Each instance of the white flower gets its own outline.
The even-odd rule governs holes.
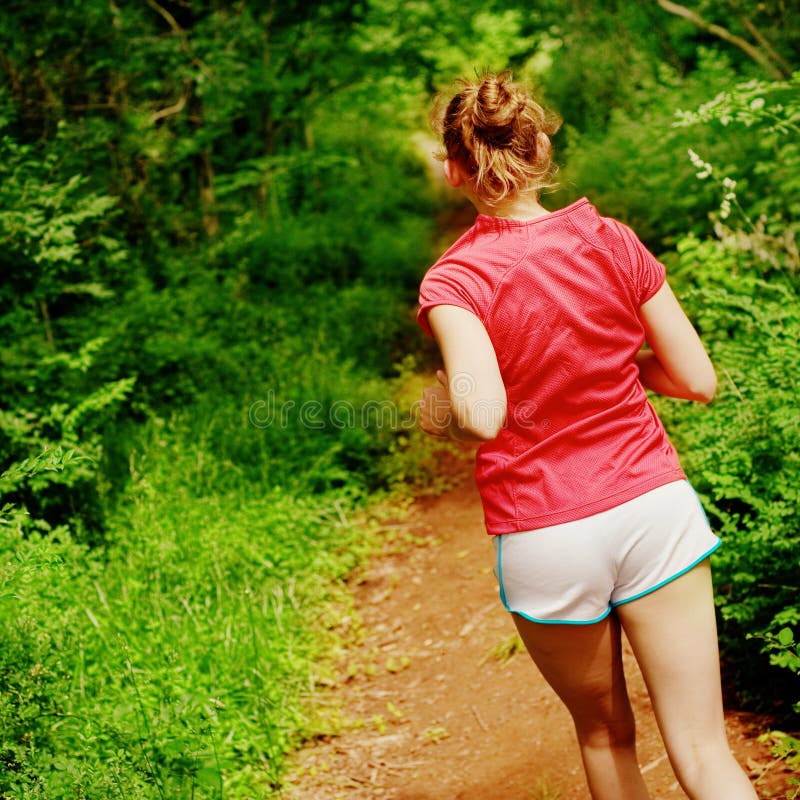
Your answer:
[[[691,162],[694,166],[699,167],[703,166],[703,161],[695,151],[690,148],[687,151]]]

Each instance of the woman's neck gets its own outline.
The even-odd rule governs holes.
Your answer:
[[[538,203],[538,196],[534,193],[517,194],[495,205],[488,205],[483,202],[470,191],[465,191],[468,197],[479,213],[501,219],[509,219],[522,221],[531,220],[551,213]]]

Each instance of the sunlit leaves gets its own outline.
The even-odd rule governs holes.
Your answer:
[[[800,134],[800,72],[795,72],[791,80],[774,82],[754,81],[738,84],[734,90],[720,92],[711,100],[703,104],[696,110],[676,112],[676,126],[689,126],[716,120],[725,126],[737,123],[746,127],[759,126],[759,131],[795,135]]]

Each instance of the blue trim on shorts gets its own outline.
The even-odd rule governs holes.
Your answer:
[[[708,516],[700,498],[697,492],[688,480],[686,482],[692,490],[700,508],[702,512],[709,529],[711,529],[711,525]],[[713,528],[712,531],[713,534]]]
[[[515,614],[529,621],[541,624],[582,625],[587,625],[594,624],[603,620],[611,613],[612,609],[610,605],[606,611],[596,618],[589,620],[561,620],[543,619],[537,618],[519,611],[515,611],[509,607],[504,589],[502,575],[502,535],[497,535],[497,575],[500,593],[500,599],[505,609],[510,613]]]
[[[611,603],[613,608],[636,600],[653,592],[687,573],[717,550],[722,544],[722,540],[718,539],[717,543],[708,551],[685,568],[674,575],[665,579],[652,587],[629,598]]]

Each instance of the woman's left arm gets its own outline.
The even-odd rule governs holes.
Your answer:
[[[432,435],[452,435],[456,438],[477,441],[488,441],[495,438],[504,425],[507,411],[507,397],[493,345],[482,322],[467,309],[451,305],[439,305],[428,309],[428,320],[444,361],[445,374],[439,376],[443,386],[426,389],[423,398],[421,413],[421,426]],[[445,416],[441,412],[444,403],[449,403]]]

